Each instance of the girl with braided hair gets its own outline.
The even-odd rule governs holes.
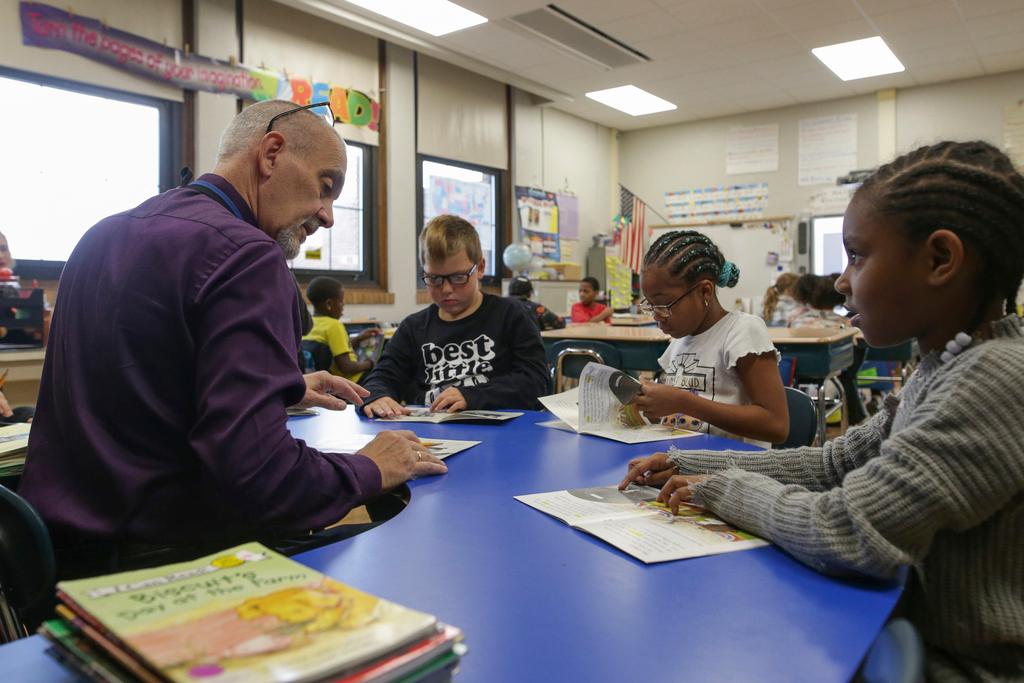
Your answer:
[[[789,422],[785,396],[778,369],[778,356],[762,318],[738,311],[726,312],[717,298],[717,287],[735,287],[740,270],[724,257],[709,237],[694,231],[673,231],[656,240],[645,256],[640,284],[645,300],[644,308],[653,315],[660,329],[675,338],[659,361],[668,383],[644,382],[634,404],[646,417],[670,420],[688,429],[741,438],[766,446],[787,439]]]
[[[1024,437],[1020,431],[1024,391],[1024,329],[1014,307],[1024,271],[1024,180],[1003,152],[984,142],[944,142],[915,150],[882,167],[858,189],[844,216],[843,237],[850,264],[836,283],[870,345],[888,346],[916,338],[923,357],[910,381],[871,420],[818,448],[805,448],[752,455],[738,452],[672,451],[632,461],[624,484],[633,481],[664,486],[660,498],[674,508],[687,499],[709,508],[719,517],[770,540],[811,567],[828,574],[896,579],[909,567],[903,601],[898,611],[918,627],[927,649],[927,680],[1024,680]]]

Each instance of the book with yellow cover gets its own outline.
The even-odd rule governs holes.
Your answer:
[[[151,569],[58,583],[58,595],[73,611],[160,678],[181,682],[212,681],[219,683],[280,680],[311,681],[344,674],[438,631],[436,618],[356,590],[253,542],[192,561]]]

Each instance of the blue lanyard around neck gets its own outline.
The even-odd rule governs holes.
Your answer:
[[[228,195],[219,188],[207,181],[203,180],[195,180],[190,184],[194,186],[199,186],[204,188],[215,194],[217,199],[240,220],[244,220],[240,211],[236,204],[232,201]]]

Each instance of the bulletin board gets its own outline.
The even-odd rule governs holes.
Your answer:
[[[736,288],[720,289],[719,299],[726,310],[732,310],[736,298],[750,299],[755,312],[759,310],[759,301],[781,271],[795,271],[795,221],[791,219],[784,220],[752,221],[735,228],[728,224],[709,224],[698,226],[675,227],[655,226],[652,230],[651,243],[667,232],[682,229],[694,230],[709,237],[718,247],[726,258],[736,264],[740,270],[740,278]],[[768,264],[768,253],[779,254],[779,261],[775,264]]]

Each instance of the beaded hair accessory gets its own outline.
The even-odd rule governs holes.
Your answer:
[[[953,360],[955,356],[959,354],[973,342],[973,338],[963,331],[957,333],[953,339],[947,342],[945,348],[940,355],[940,360],[944,363],[948,363]]]

